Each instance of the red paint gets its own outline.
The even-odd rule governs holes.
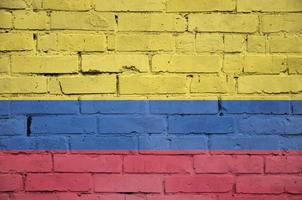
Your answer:
[[[0,156],[0,200],[127,200],[255,200],[302,200],[302,178],[301,174],[302,164],[302,152],[276,152],[250,151],[247,155],[247,151],[240,151],[233,155],[232,153],[224,154],[220,152],[198,151],[147,151],[143,153],[136,151],[75,151],[70,152],[58,151],[1,151]]]
[[[61,174],[49,173],[47,174],[29,174],[26,179],[25,184],[26,191],[87,191],[91,190],[92,186],[91,175],[89,174]]]
[[[196,171],[196,173],[254,173],[256,174],[263,173],[264,165],[264,161],[263,157],[259,156],[255,156],[239,155],[235,156],[225,155],[199,155],[194,157],[194,167]]]
[[[114,173],[121,172],[122,170],[122,157],[118,155],[71,155],[61,154],[59,155],[54,155],[54,171],[59,172],[103,172]]]
[[[242,176],[238,177],[236,187],[237,191],[241,193],[257,193],[261,194],[265,193],[278,194],[284,193],[286,192],[294,194],[302,194],[302,177],[300,176],[284,175],[283,176],[279,175],[268,175],[264,176],[256,175],[251,175],[247,176]]]
[[[23,185],[22,176],[18,174],[0,174],[0,191],[18,191],[23,189]]]
[[[225,192],[230,192],[232,189],[234,182],[234,177],[227,175],[192,175],[188,176],[179,176],[167,177],[165,180],[165,188],[167,193],[177,193],[181,192],[186,193],[205,193],[210,192],[214,193]]]
[[[266,157],[266,164],[265,169],[266,173],[272,173],[276,174],[283,173],[302,173],[302,156],[270,156]]]
[[[136,155],[134,156],[126,156],[124,159],[124,171],[128,173],[168,173],[166,174],[173,173],[188,173],[193,171],[193,164],[192,166],[193,161],[192,157],[188,156],[156,156],[152,155],[148,156],[143,155]]]
[[[98,192],[128,192],[137,193],[141,192],[148,193],[160,193],[162,190],[162,177],[157,175],[121,175],[108,174],[104,175],[95,175],[94,178],[95,191]]]
[[[52,164],[51,155],[30,154],[28,155],[20,154],[22,155],[0,155],[0,162],[1,160],[0,168],[0,172],[50,172],[52,169]]]

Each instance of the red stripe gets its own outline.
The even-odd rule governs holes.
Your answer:
[[[11,151],[1,151],[0,156],[0,199],[7,200],[7,193],[11,196],[9,200],[45,199],[66,200],[70,199],[89,200],[99,199],[104,200],[108,199],[135,200],[170,200],[229,199],[279,199],[299,199],[302,195],[302,179],[301,175],[302,161],[302,152],[278,152],[252,151],[234,155],[221,152],[196,151],[192,152],[158,151],[139,152],[95,151],[80,151],[74,152],[52,151],[27,151],[23,152]]]

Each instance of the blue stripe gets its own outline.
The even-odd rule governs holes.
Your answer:
[[[209,150],[302,150],[302,101],[260,100],[225,100],[221,101],[209,100],[107,100],[65,101],[61,100],[9,100],[0,102],[0,150],[60,150],[64,149],[87,150]]]

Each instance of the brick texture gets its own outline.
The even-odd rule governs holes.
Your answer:
[[[302,200],[302,195],[302,102],[302,0],[0,0],[0,200],[221,200]],[[93,151],[102,147],[102,151]]]

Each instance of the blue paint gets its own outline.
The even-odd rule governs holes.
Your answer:
[[[34,137],[27,137],[21,136],[23,137],[17,136],[19,137],[0,137],[0,149],[5,150],[68,150],[69,148],[69,143],[68,138],[64,137],[56,136]]]
[[[45,114],[49,115],[54,114],[75,114],[79,112],[79,105],[78,101],[65,101],[45,100],[28,101],[24,100],[19,100],[15,101],[11,101],[11,113],[14,114],[27,114],[25,115],[34,114]]]
[[[3,115],[3,116],[8,115],[9,115],[10,111],[10,102],[12,101],[7,100],[3,100],[1,101],[0,99],[0,116]]]
[[[297,101],[292,101],[291,105],[292,103],[292,109],[294,114],[302,114],[302,101],[299,101],[295,100]]]
[[[15,118],[8,118],[0,119],[0,136],[11,136],[22,135],[26,135],[27,129],[26,122],[26,118],[24,117],[17,117]]]
[[[75,136],[70,138],[70,146],[72,150],[137,150],[138,148],[138,142],[137,137],[117,136],[119,137],[110,137],[82,136]]]
[[[286,114],[290,113],[290,101],[283,100],[223,100],[225,101],[221,101],[221,103],[222,109],[224,113],[241,114],[241,113],[254,114]]]
[[[286,140],[285,139],[285,138],[274,136],[247,136],[237,135],[234,135],[230,136],[210,136],[210,142],[209,149],[214,150],[281,150],[282,148],[281,143]]]
[[[114,116],[110,115],[111,116],[105,116],[99,117],[99,127],[99,133],[110,133],[114,134],[123,133],[164,133],[166,130],[166,121],[164,117],[160,116],[156,116],[136,115],[138,116],[129,115],[117,116],[119,115]]]
[[[169,133],[183,134],[194,133],[200,134],[219,133],[232,133],[234,128],[233,129],[234,125],[233,117],[218,116],[206,115],[199,116],[193,115],[195,116],[169,116],[168,122],[169,126]]]
[[[177,100],[170,101],[162,100],[158,100],[154,101],[150,101],[150,111],[151,113],[160,114],[213,114],[218,113],[218,101],[216,100],[203,100],[199,101],[189,100],[185,101]]]
[[[0,101],[0,150],[59,150],[63,149],[80,150],[206,150],[210,149],[215,150],[302,150],[302,101],[246,100],[229,100],[225,101],[205,100],[198,101],[194,100],[149,100],[90,100],[81,101],[47,100],[32,101],[22,100]]]
[[[76,115],[70,116],[61,115],[61,116],[56,115],[54,116],[36,116],[32,117],[31,132],[33,134],[44,134],[48,135],[55,134],[89,134],[96,133],[97,131],[97,118],[93,116]]]
[[[261,116],[251,116],[239,119],[238,118],[239,130],[240,133],[261,134],[302,134],[302,118],[300,117],[286,116],[280,116],[265,115]]]
[[[81,111],[82,113],[93,114],[97,113],[106,114],[135,114],[146,113],[148,108],[148,101],[140,100],[142,101],[134,100],[119,100],[113,101],[109,100],[105,101],[94,101],[84,100],[82,101],[81,102]]]

